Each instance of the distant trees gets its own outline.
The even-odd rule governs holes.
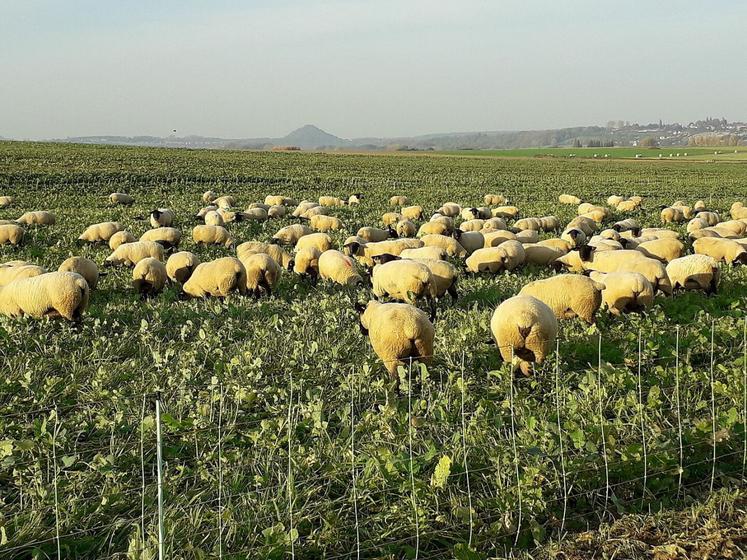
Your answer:
[[[612,140],[590,139],[587,144],[587,147],[591,148],[600,147],[614,147],[614,141]]]
[[[740,144],[740,136],[733,134],[704,133],[691,136],[688,140],[688,145],[693,146],[736,146]]]
[[[581,142],[577,137],[574,141],[572,146],[575,148],[580,148],[582,147],[582,143]]]
[[[658,141],[655,137],[648,136],[640,140],[639,145],[640,147],[655,148],[659,146]]]

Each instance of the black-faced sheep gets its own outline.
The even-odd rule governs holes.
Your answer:
[[[194,298],[217,297],[225,297],[234,292],[245,293],[246,289],[246,270],[239,259],[232,257],[225,257],[199,264],[194,270],[191,276],[183,286],[183,292],[186,296]]]
[[[675,259],[667,264],[666,269],[674,290],[702,290],[709,294],[716,293],[720,277],[720,270],[717,262],[712,256],[696,254],[697,255],[689,255]]]
[[[544,303],[534,297],[521,295],[507,299],[497,307],[491,319],[490,326],[493,336],[503,360],[510,363],[512,359],[518,362],[518,367],[524,375],[530,375],[533,370],[533,363],[541,364],[550,352],[557,334],[558,326],[557,320],[551,309]]]
[[[0,313],[11,317],[28,316],[39,318],[46,316],[51,317],[62,317],[71,321],[78,321],[88,305],[90,290],[86,281],[81,275],[70,272],[51,272],[30,278],[20,279],[0,289]]]
[[[99,278],[101,274],[98,267],[95,262],[87,258],[75,256],[67,259],[59,266],[58,271],[61,272],[73,272],[79,274],[84,277],[91,290],[95,290],[97,287]]]
[[[182,251],[172,254],[168,259],[166,265],[166,270],[168,278],[173,282],[177,282],[182,285],[189,279],[196,268],[200,263],[199,257],[190,252]]]
[[[411,359],[430,364],[433,353],[433,344],[435,333],[433,325],[425,313],[412,305],[400,303],[382,303],[371,300],[362,312],[360,318],[362,330],[367,333],[374,351],[382,361],[392,379],[397,379],[397,368],[406,364]]]
[[[132,284],[136,291],[144,297],[156,295],[162,291],[168,278],[166,268],[160,260],[150,257],[139,261],[134,268],[132,274]]]
[[[574,274],[562,274],[545,279],[534,281],[527,284],[522,288],[518,295],[523,296],[531,296],[545,303],[552,311],[557,319],[578,317],[590,324],[595,321],[595,315],[601,304],[602,298],[601,290],[605,287],[585,276]]]

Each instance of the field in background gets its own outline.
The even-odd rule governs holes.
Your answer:
[[[113,270],[102,280],[82,325],[0,318],[0,522],[3,558],[56,557],[92,558],[154,558],[157,539],[155,401],[158,393],[163,404],[164,506],[168,558],[240,557],[357,558],[413,557],[470,559],[503,554],[516,545],[525,548],[630,512],[666,509],[711,488],[744,484],[747,269],[725,267],[721,292],[710,299],[696,292],[658,300],[650,312],[616,319],[603,313],[594,327],[575,320],[563,322],[558,351],[533,378],[513,382],[489,337],[488,321],[497,304],[530,281],[553,273],[534,267],[496,276],[463,276],[459,282],[460,300],[439,303],[434,364],[402,371],[403,391],[394,398],[367,339],[359,333],[354,303],[369,299],[366,291],[310,284],[285,273],[274,297],[181,302],[174,286],[152,301],[140,302],[131,287],[129,270]],[[659,204],[700,199],[721,213],[747,194],[747,166],[721,163],[550,158],[450,157],[207,151],[0,143],[0,195],[14,195],[16,206],[0,210],[0,219],[15,218],[27,209],[54,210],[58,224],[31,231],[22,248],[0,247],[0,262],[23,258],[53,269],[73,253],[104,262],[107,247],[77,247],[74,241],[89,223],[117,219],[138,237],[150,226],[140,218],[159,205],[174,208],[185,237],[181,247],[206,259],[232,254],[227,248],[195,248],[189,235],[204,190],[236,195],[242,208],[273,193],[313,200],[322,194],[364,193],[363,205],[334,210],[348,230],[333,236],[338,244],[363,225],[377,225],[391,195],[404,193],[431,213],[445,201],[480,206],[484,193],[503,193],[528,216],[558,215],[565,224],[576,210],[556,204],[563,191],[600,203],[610,194],[644,196],[644,210],[636,216],[645,225],[658,225]],[[296,220],[231,224],[236,241],[268,240],[277,229]],[[106,196],[115,191],[127,191],[137,199],[133,208],[109,207]]]
[[[433,153],[446,155],[521,158],[576,158],[599,159],[665,159],[675,161],[687,160],[692,161],[747,161],[747,147],[719,147],[707,148],[678,146],[665,148],[622,147],[602,148],[541,148],[498,150],[461,150]]]

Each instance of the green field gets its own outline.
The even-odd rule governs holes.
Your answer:
[[[603,159],[664,159],[674,161],[747,161],[747,147],[714,147],[704,148],[698,147],[676,146],[678,147],[654,148],[630,147],[594,148],[540,148],[493,150],[459,150],[435,153],[447,155],[522,158],[570,158]]]
[[[258,300],[250,297],[180,301],[177,285],[144,302],[132,289],[129,269],[113,269],[101,280],[82,323],[0,317],[0,558],[12,558],[67,558],[154,558],[158,549],[155,404],[157,394],[163,405],[164,514],[167,558],[357,558],[434,558],[481,558],[503,556],[628,513],[664,510],[701,496],[711,488],[744,485],[747,267],[724,267],[718,295],[691,292],[657,299],[650,311],[616,318],[602,310],[592,327],[574,319],[561,322],[557,352],[531,378],[513,379],[490,339],[489,320],[496,306],[531,280],[553,275],[550,269],[529,267],[498,275],[461,275],[458,301],[439,301],[433,364],[402,370],[400,392],[395,394],[366,337],[360,333],[354,303],[369,301],[369,290],[310,283],[286,271],[275,294]],[[643,225],[660,225],[659,206],[681,199],[691,203],[700,198],[725,218],[733,201],[747,197],[747,165],[724,162],[625,160],[623,149],[611,160],[533,156],[546,150],[510,151],[511,157],[480,157],[201,151],[0,142],[0,195],[15,196],[15,205],[0,210],[0,219],[14,219],[27,210],[52,210],[57,216],[56,226],[31,228],[22,247],[0,246],[0,262],[23,258],[53,270],[69,255],[84,255],[102,264],[109,247],[77,246],[75,240],[89,224],[116,219],[138,237],[150,227],[145,218],[154,207],[171,206],[184,233],[181,249],[195,252],[203,260],[234,254],[230,249],[195,247],[189,234],[205,190],[236,196],[242,209],[272,193],[315,201],[320,195],[364,194],[363,204],[334,209],[346,229],[333,235],[337,245],[363,225],[378,225],[391,195],[404,194],[431,214],[446,201],[480,206],[485,193],[502,193],[527,216],[556,215],[566,224],[577,210],[555,202],[564,191],[601,204],[612,194],[644,196],[643,210],[635,215]],[[244,222],[228,225],[237,241],[267,240],[281,227],[297,220],[288,217],[260,223]],[[132,207],[110,207],[107,196],[125,190],[137,199]]]

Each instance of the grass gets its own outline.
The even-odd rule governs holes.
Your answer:
[[[725,267],[720,295],[684,294],[658,300],[649,312],[618,318],[602,313],[593,327],[574,320],[562,324],[559,349],[532,379],[513,380],[489,339],[488,323],[495,306],[531,280],[552,275],[550,270],[530,268],[495,276],[460,276],[460,300],[438,303],[434,362],[401,373],[405,382],[398,397],[359,327],[354,303],[368,301],[369,291],[311,284],[292,274],[284,274],[273,297],[180,302],[175,286],[149,301],[140,301],[130,286],[130,271],[114,269],[101,282],[82,325],[0,317],[0,525],[8,542],[0,546],[2,558],[54,557],[57,520],[63,556],[71,558],[151,558],[157,548],[154,401],[157,392],[163,401],[164,500],[168,554],[173,558],[202,558],[226,555],[278,558],[288,556],[292,543],[298,558],[350,557],[359,534],[363,558],[413,557],[417,526],[420,557],[492,557],[515,545],[526,551],[557,537],[564,501],[575,520],[565,528],[577,532],[597,523],[608,477],[615,515],[681,506],[677,482],[689,485],[713,478],[718,488],[739,485],[745,438],[743,332],[747,299],[747,269]],[[304,199],[364,192],[364,204],[334,210],[346,227],[332,237],[338,246],[362,225],[377,225],[391,195],[404,193],[431,213],[447,200],[479,206],[485,193],[503,193],[528,216],[556,214],[565,224],[576,212],[555,202],[563,191],[602,203],[609,194],[643,195],[645,204],[636,217],[645,225],[659,225],[658,206],[679,199],[702,200],[725,216],[732,201],[745,196],[746,167],[725,162],[524,158],[204,151],[14,143],[0,143],[0,193],[15,196],[16,205],[0,210],[0,219],[13,219],[27,209],[51,209],[58,217],[54,227],[31,229],[22,248],[0,247],[0,261],[26,258],[53,270],[68,256],[79,253],[102,264],[109,250],[100,246],[77,247],[74,240],[90,223],[118,219],[138,237],[150,226],[139,218],[158,206],[173,207],[185,236],[182,247],[207,260],[232,253],[229,249],[196,247],[189,233],[204,190],[236,195],[242,208],[270,193]],[[277,229],[295,221],[289,218],[229,226],[237,240],[268,240]],[[106,198],[113,191],[127,191],[137,199],[133,207],[110,207]],[[452,464],[442,487],[430,482],[443,456]],[[713,319],[716,355],[711,386],[710,342]],[[680,369],[675,370],[675,327],[680,327]],[[644,337],[639,380],[638,332]],[[598,369],[597,342],[602,337],[602,367]],[[569,490],[564,494],[561,457]],[[472,552],[463,549],[472,534]]]

